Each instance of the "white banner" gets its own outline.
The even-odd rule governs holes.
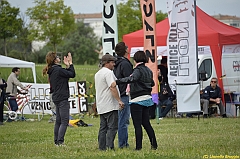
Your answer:
[[[86,82],[84,81],[80,81],[82,82],[69,82],[69,86],[70,96],[68,102],[69,100],[70,106],[70,114],[76,114],[82,112],[87,112],[88,110],[88,105],[86,91]],[[32,102],[37,102],[43,106],[44,112],[46,114],[52,114],[49,98],[50,85],[48,84],[42,84],[26,83],[22,83],[25,85],[31,84],[32,85],[28,92],[27,96],[27,100],[31,103]],[[25,103],[26,99],[20,97],[23,95],[18,95],[17,102],[18,102],[19,110]]]
[[[196,84],[192,85],[177,85],[177,108],[178,112],[183,112],[181,113],[190,112],[197,112],[201,111],[200,102],[200,86],[199,84]]]
[[[117,11],[116,0],[103,0],[103,10],[102,14],[103,20],[103,29],[102,38],[103,52],[104,54],[108,53],[112,55],[113,55],[115,46],[118,42],[118,33],[117,16]]]
[[[198,83],[197,74],[197,55],[196,50],[197,52],[196,46],[197,48],[196,38],[195,15],[194,0],[187,0],[189,1],[181,0],[168,0],[167,7],[170,27],[167,40],[168,64],[168,79],[170,85],[176,82],[185,84],[193,83]]]

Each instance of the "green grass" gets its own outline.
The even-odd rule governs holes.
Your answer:
[[[129,140],[130,148],[126,149],[117,149],[117,137],[116,135],[115,143],[116,151],[99,152],[97,139],[99,126],[99,118],[93,118],[86,116],[82,120],[87,123],[94,125],[88,127],[68,128],[65,138],[66,147],[56,147],[53,142],[53,123],[48,123],[49,116],[45,116],[43,121],[37,122],[15,122],[5,123],[5,125],[0,127],[0,153],[1,159],[32,159],[52,158],[50,159],[65,158],[75,159],[82,158],[120,158],[118,159],[127,158],[131,159],[136,158],[147,158],[151,159],[156,158],[174,159],[183,158],[189,158],[194,159],[199,158],[203,158],[204,155],[208,155],[209,158],[213,156],[227,155],[240,157],[240,122],[239,118],[229,118],[225,119],[221,118],[200,119],[194,118],[190,119],[184,118],[179,119],[167,118],[160,121],[160,124],[156,124],[156,120],[150,120],[155,131],[159,147],[156,151],[150,149],[150,144],[147,135],[143,129],[143,149],[137,152],[133,150],[135,147],[134,129],[131,121],[129,128]],[[76,115],[75,118],[79,118]]]

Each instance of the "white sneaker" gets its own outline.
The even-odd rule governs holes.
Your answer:
[[[159,120],[163,120],[163,117],[160,117]]]

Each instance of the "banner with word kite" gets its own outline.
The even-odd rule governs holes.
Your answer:
[[[196,20],[196,9],[195,0],[167,0],[167,5],[169,21],[169,25],[170,27],[167,40],[168,64],[168,78],[169,84],[177,84],[176,90],[177,94],[177,108],[178,112],[201,112],[200,101],[200,85],[198,82],[198,56]]]
[[[147,0],[149,1],[144,0],[140,0],[141,9],[142,15],[143,26],[144,36],[144,50],[149,60],[146,64],[152,71],[153,73],[153,79],[155,83],[155,85],[152,90],[152,98],[154,103],[158,104],[158,81],[157,62],[157,55],[156,36],[156,17],[155,4],[155,0]]]
[[[167,40],[168,60],[168,78],[169,84],[180,83],[198,83],[198,77],[197,73],[198,67],[197,54],[196,25],[195,18],[196,14],[194,0],[187,0],[189,1],[181,0],[167,0],[167,4],[169,23],[170,27]]]

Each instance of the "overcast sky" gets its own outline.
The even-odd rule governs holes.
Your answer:
[[[240,0],[196,0],[197,5],[205,12],[210,15],[223,14],[231,15],[240,17]],[[64,0],[66,5],[71,7],[74,13],[98,13],[102,11],[102,6],[103,0]],[[32,7],[36,4],[32,3],[35,1],[33,0],[8,0],[8,1],[11,5],[12,6],[19,7],[21,11],[21,12],[25,12],[27,8]],[[156,10],[162,10],[162,12],[166,13],[166,0],[155,0],[156,6]],[[117,2],[118,3],[125,0],[116,0]]]

